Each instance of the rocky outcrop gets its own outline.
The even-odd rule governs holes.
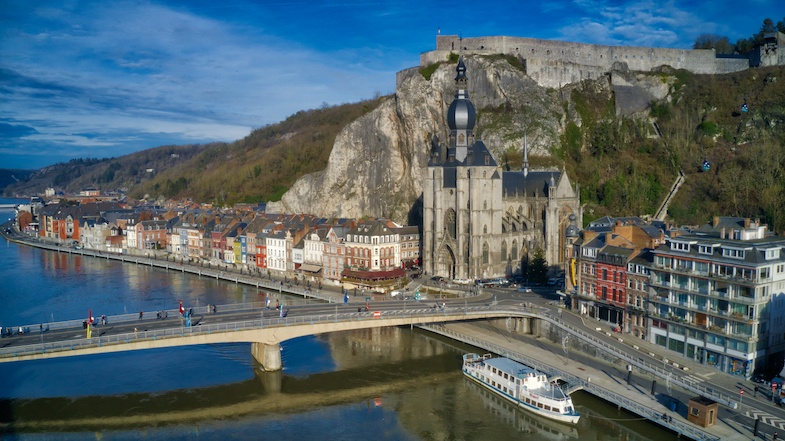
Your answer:
[[[405,224],[418,222],[419,214],[416,202],[422,193],[422,185],[432,138],[435,133],[445,144],[447,139],[446,112],[454,96],[455,64],[444,63],[427,79],[415,68],[399,73],[396,94],[388,98],[375,110],[348,125],[337,137],[326,170],[300,178],[279,202],[267,204],[269,212],[310,213],[325,217],[386,217]],[[514,66],[505,57],[475,55],[464,58],[467,69],[470,98],[479,111],[475,133],[499,160],[504,152],[522,152],[525,133],[527,137],[530,155],[550,155],[553,148],[558,146],[566,121],[564,100],[569,98],[569,87],[559,91],[539,86],[520,66]],[[608,89],[608,78],[604,77],[593,80]]]

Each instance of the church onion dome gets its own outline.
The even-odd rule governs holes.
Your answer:
[[[456,96],[456,99],[451,104],[448,111],[447,121],[450,130],[463,130],[472,131],[476,121],[476,111],[470,100],[466,99],[462,99]]]

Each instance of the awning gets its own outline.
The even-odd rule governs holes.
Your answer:
[[[322,267],[317,265],[307,264],[302,264],[299,269],[303,271],[316,273],[320,271],[321,271]]]
[[[342,276],[348,278],[364,280],[380,280],[393,279],[405,277],[406,274],[404,269],[396,268],[395,269],[386,271],[361,271],[345,270],[342,272]]]

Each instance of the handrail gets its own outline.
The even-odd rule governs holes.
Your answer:
[[[432,317],[436,314],[447,316],[452,316],[459,314],[468,317],[495,312],[494,308],[485,306],[470,306],[466,307],[452,307],[436,309],[429,307],[401,310],[382,310],[383,318],[376,317],[373,311],[365,312],[349,312],[326,314],[278,317],[222,323],[204,324],[188,327],[183,326],[100,336],[100,326],[94,331],[96,335],[92,339],[85,338],[56,342],[47,342],[18,346],[0,348],[0,357],[15,357],[64,350],[70,350],[103,346],[109,344],[124,344],[141,341],[212,333],[297,325],[310,325],[324,323],[346,322],[368,320],[376,321],[404,317]],[[260,313],[264,310],[259,308]]]

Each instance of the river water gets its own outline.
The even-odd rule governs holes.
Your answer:
[[[5,440],[198,440],[260,439],[293,440],[514,440],[652,440],[677,439],[670,433],[579,391],[572,398],[583,417],[575,428],[543,420],[517,409],[461,376],[461,354],[476,349],[417,330],[393,328],[337,333],[295,339],[282,343],[283,372],[265,373],[254,363],[248,344],[208,345],[0,364],[0,439]],[[132,264],[64,254],[20,246],[0,239],[0,327],[82,318],[90,308],[95,316],[176,308],[180,299],[187,305],[226,304],[261,300],[255,288]],[[0,222],[14,215],[11,211],[0,211]]]

